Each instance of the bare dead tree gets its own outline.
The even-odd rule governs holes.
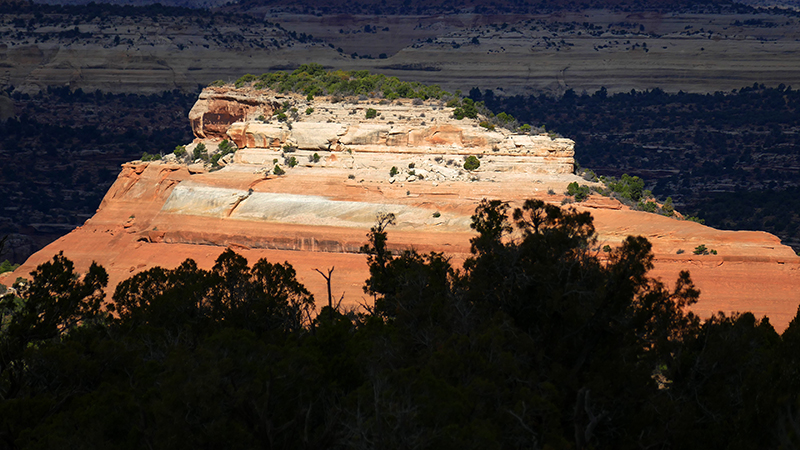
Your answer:
[[[577,392],[577,398],[573,420],[574,421],[576,448],[580,450],[587,448],[588,444],[592,439],[594,430],[600,421],[605,418],[607,412],[603,411],[596,415],[591,409],[590,390],[584,386]],[[586,423],[585,427],[582,425]]]
[[[329,316],[330,320],[333,320],[333,306],[332,297],[331,280],[332,274],[336,266],[332,266],[328,271],[327,275],[318,269],[315,268],[314,270],[321,274],[325,279],[327,283],[328,304],[329,308]]]

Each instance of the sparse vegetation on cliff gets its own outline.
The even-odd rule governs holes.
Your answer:
[[[141,161],[152,161],[161,160],[162,156],[159,154],[150,154],[146,152],[144,152],[141,157]]]
[[[452,96],[437,85],[426,85],[416,82],[404,82],[395,77],[388,77],[382,74],[372,74],[367,70],[353,71],[326,71],[320,64],[310,63],[302,65],[297,69],[290,73],[282,71],[267,73],[258,76],[247,74],[240,78],[233,84],[237,87],[251,85],[256,89],[263,89],[267,88],[280,92],[292,92],[301,93],[309,98],[319,95],[341,95],[352,96],[365,95],[384,98],[392,100],[400,98],[429,99],[440,99]]]
[[[754,84],[733,91],[704,94],[682,92],[670,93],[657,89],[610,94],[600,91],[582,94],[569,90],[561,96],[534,95],[524,96],[500,96],[489,90],[472,89],[469,96],[476,101],[483,101],[491,109],[508,111],[521,121],[544,123],[551,128],[575,140],[582,163],[602,173],[646,175],[653,192],[660,196],[669,195],[681,211],[707,219],[710,226],[729,229],[757,229],[775,233],[786,243],[800,250],[800,180],[790,168],[798,165],[798,153],[788,150],[800,147],[800,133],[796,130],[800,119],[800,89],[783,85],[768,87],[762,84]]]
[[[634,209],[641,211],[660,214],[669,217],[676,217],[675,213],[673,201],[670,196],[661,204],[657,201],[650,190],[644,189],[645,183],[640,177],[623,174],[621,178],[610,177],[602,176],[598,178],[593,171],[586,169],[580,169],[579,171],[585,179],[595,181],[602,181],[608,189],[594,188],[599,194],[607,196],[611,196]],[[569,196],[575,194],[568,192]],[[580,201],[577,196],[575,200]],[[578,183],[573,183],[576,187]]]
[[[581,202],[588,198],[592,191],[590,187],[585,185],[580,185],[579,186],[577,182],[573,182],[568,185],[567,190],[567,195],[574,197],[575,201]]]
[[[187,155],[187,151],[185,146],[183,145],[180,145],[176,146],[173,152],[177,158],[183,158]]]
[[[20,265],[18,264],[13,264],[8,260],[4,260],[0,265],[0,273],[3,273],[13,271],[17,269]]]
[[[477,170],[480,166],[480,160],[476,157],[473,155],[469,155],[465,160],[465,161],[463,166],[465,170],[472,171]]]
[[[224,157],[229,154],[235,153],[237,149],[236,146],[226,139],[221,141],[218,145],[217,151],[211,156],[210,161],[215,169],[219,167],[219,161]]]
[[[711,254],[713,255],[717,255],[718,253],[716,250],[707,248],[705,244],[701,244],[694,249],[693,254],[696,255],[707,255]]]
[[[201,142],[196,145],[193,151],[193,159],[196,160],[208,161],[209,159],[208,153],[205,144]]]

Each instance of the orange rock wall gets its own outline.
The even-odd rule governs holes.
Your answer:
[[[323,214],[311,217],[303,210],[287,211],[284,218],[265,220],[233,214],[210,215],[199,210],[167,210],[166,204],[175,200],[176,188],[189,182],[196,192],[240,192],[251,196],[235,203],[241,209],[257,195],[302,193],[334,213],[353,204],[380,205],[387,211],[398,211],[398,224],[389,229],[390,244],[396,249],[412,247],[422,252],[441,251],[451,256],[455,265],[468,256],[469,240],[473,233],[464,223],[482,197],[509,199],[514,203],[533,196],[559,204],[561,197],[545,194],[549,187],[563,190],[563,185],[516,175],[510,183],[484,182],[452,182],[439,184],[409,183],[399,189],[375,179],[349,180],[346,171],[314,168],[295,169],[284,177],[267,176],[235,165],[217,172],[192,174],[183,165],[159,163],[125,163],[119,177],[105,197],[96,215],[83,225],[36,254],[14,273],[0,276],[0,282],[9,285],[18,276],[24,276],[59,251],[75,262],[78,270],[87,270],[91,261],[98,261],[110,274],[109,298],[116,284],[134,274],[154,266],[174,267],[187,258],[194,258],[202,268],[210,268],[216,258],[227,246],[246,256],[251,264],[261,258],[294,264],[299,278],[316,296],[319,306],[326,302],[326,282],[313,269],[334,267],[333,290],[337,297],[344,293],[345,306],[354,307],[371,301],[361,289],[368,274],[365,257],[357,252],[375,218],[350,215],[348,224],[331,225]],[[627,234],[643,235],[653,242],[656,259],[653,274],[671,286],[680,270],[689,270],[701,293],[701,301],[692,309],[705,318],[715,311],[752,311],[759,317],[767,315],[778,330],[783,330],[794,315],[800,302],[800,258],[768,233],[720,231],[694,223],[626,209],[606,198],[594,198],[580,207],[594,214],[600,244],[618,245]],[[718,250],[718,255],[696,256],[691,250],[701,243]],[[289,223],[298,217],[307,223]],[[440,217],[433,219],[432,212],[440,212]]]
[[[401,101],[391,103],[317,100],[308,104],[303,96],[226,88],[206,88],[189,115],[197,141],[213,142],[230,137],[240,149],[222,170],[211,172],[201,164],[186,165],[167,162],[127,162],[92,219],[36,254],[14,273],[0,275],[0,283],[8,285],[61,251],[83,271],[95,260],[109,271],[109,296],[118,282],[153,266],[175,267],[187,258],[195,259],[200,267],[210,268],[219,254],[230,246],[252,263],[261,258],[294,264],[300,281],[316,295],[318,306],[326,302],[326,281],[314,270],[334,267],[333,292],[351,308],[371,301],[361,290],[368,273],[365,256],[358,252],[378,214],[392,212],[398,220],[388,231],[391,248],[445,252],[457,266],[469,255],[470,217],[481,198],[508,200],[514,206],[531,197],[559,205],[569,182],[586,182],[573,174],[574,141],[539,135],[519,135],[503,129],[485,130],[476,121],[452,119],[452,111],[435,102],[417,105]],[[619,245],[627,235],[641,235],[653,242],[655,268],[652,274],[671,286],[681,270],[689,270],[701,293],[701,301],[692,309],[705,318],[716,311],[751,311],[760,317],[767,315],[778,330],[785,329],[800,304],[800,258],[768,233],[720,231],[695,223],[630,210],[613,199],[594,196],[575,207],[594,215],[599,247]],[[296,110],[288,124],[270,118],[286,102]],[[465,171],[462,158],[477,154],[481,162],[479,170]],[[700,244],[719,251],[717,255],[694,256],[691,251]],[[285,166],[285,176],[273,175],[275,161]],[[293,155],[300,164],[290,168],[283,158]],[[366,120],[366,108],[379,110],[379,116]],[[255,120],[262,115],[272,120]]]
[[[189,118],[193,132],[197,138],[220,140],[229,138],[226,133],[232,123],[255,118],[262,115],[270,118],[278,106],[273,99],[256,95],[239,95],[224,88],[207,87],[202,91],[197,101],[189,113]]]

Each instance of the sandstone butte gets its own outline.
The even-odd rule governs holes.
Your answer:
[[[396,249],[414,248],[421,252],[442,251],[459,264],[469,255],[470,217],[481,198],[500,199],[519,205],[524,199],[537,198],[560,205],[567,183],[583,180],[573,174],[574,142],[568,139],[515,134],[500,128],[493,132],[479,126],[478,120],[452,118],[452,110],[438,102],[346,100],[318,97],[311,102],[298,95],[225,87],[204,89],[189,116],[196,138],[189,151],[202,141],[212,152],[223,138],[237,143],[238,151],[221,159],[222,170],[209,170],[208,165],[179,162],[171,155],[161,161],[126,163],[95,215],[84,224],[29,258],[17,271],[0,276],[0,283],[9,285],[61,250],[82,272],[95,260],[109,271],[108,299],[118,282],[154,266],[175,267],[188,257],[207,269],[225,248],[232,248],[252,263],[263,257],[273,262],[287,261],[295,267],[299,279],[314,293],[319,307],[328,301],[325,280],[314,270],[335,267],[332,278],[333,295],[347,308],[372,302],[361,290],[368,273],[365,256],[358,251],[378,213],[395,213],[398,223],[388,229],[390,245]],[[767,316],[778,331],[785,329],[800,304],[800,258],[774,236],[764,232],[717,230],[697,223],[631,210],[617,201],[596,194],[574,207],[592,213],[598,233],[598,247],[618,245],[627,235],[641,235],[652,241],[655,257],[654,275],[671,288],[680,270],[688,269],[702,296],[692,309],[703,318],[717,311],[751,311],[758,317]],[[480,156],[480,168],[472,173],[462,169],[465,156]],[[289,122],[278,122],[272,115],[287,101]],[[693,255],[699,244],[718,251],[716,255]],[[287,172],[280,176],[273,174],[276,162]],[[373,108],[379,115],[367,120],[366,109]],[[293,168],[286,163],[292,156],[299,163]],[[392,166],[400,173],[390,175]]]

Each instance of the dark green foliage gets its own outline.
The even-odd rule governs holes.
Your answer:
[[[276,175],[280,176],[285,174],[285,170],[280,167],[280,166],[276,164],[274,167],[273,172]]]
[[[199,160],[208,161],[209,158],[206,146],[202,143],[200,143],[193,149],[193,160]]]
[[[83,327],[102,322],[107,318],[100,308],[108,278],[105,269],[93,263],[86,274],[80,277],[75,273],[73,263],[59,253],[52,261],[41,265],[31,273],[32,281],[14,283],[18,294],[0,297],[0,397],[6,401],[16,398],[30,381],[32,374],[30,365],[26,364],[26,354],[30,349],[57,343],[63,338]]]
[[[235,83],[235,88],[240,88],[244,86],[245,84],[250,83],[256,80],[258,78],[254,75],[250,74],[246,74],[238,79]]]
[[[366,111],[365,115],[366,119],[371,119],[376,117],[377,116],[377,112],[376,110],[372,108],[368,108]]]
[[[355,71],[326,71],[321,65],[314,63],[300,65],[298,69],[290,73],[280,71],[263,74],[257,77],[246,76],[237,81],[236,88],[251,82],[256,89],[263,89],[267,88],[282,92],[298,92],[306,95],[309,101],[318,95],[359,95],[382,96],[387,99],[391,100],[399,98],[439,99],[450,94],[443,90],[437,85],[426,85],[416,82],[404,82],[394,77],[387,77],[381,74],[370,74],[367,70]]]
[[[31,285],[20,290],[22,299],[4,298],[0,378],[3,395],[1,406],[3,448],[103,447],[126,448],[196,448],[209,446],[255,448],[268,441],[276,448],[326,447],[334,432],[320,392],[336,390],[314,344],[298,346],[296,339],[308,333],[314,308],[313,297],[298,283],[293,268],[287,264],[272,264],[262,259],[250,268],[245,259],[229,250],[221,254],[212,270],[201,270],[190,259],[174,270],[153,268],[119,284],[114,299],[115,320],[98,311],[106,273],[95,265],[81,279],[74,274],[71,263],[60,255],[35,271]],[[332,335],[320,327],[320,337]]]
[[[750,313],[727,315],[719,313],[706,321],[697,332],[683,337],[682,351],[671,361],[669,369],[672,374],[668,379],[675,412],[665,424],[674,430],[673,442],[680,443],[679,448],[698,449],[706,448],[714,443],[730,448],[793,448],[777,446],[780,442],[793,440],[797,444],[796,435],[790,422],[796,411],[797,388],[796,379],[789,380],[788,374],[796,373],[798,366],[794,358],[780,355],[793,346],[790,329],[785,331],[783,342],[765,317],[759,321]]]
[[[500,113],[496,115],[496,119],[502,124],[507,124],[515,121],[514,117],[504,112],[500,112]]]
[[[223,139],[218,145],[218,151],[224,155],[235,152],[236,148],[234,144],[233,146],[227,139]]]
[[[441,254],[420,255],[410,250],[396,256],[388,251],[386,229],[392,218],[383,217],[369,235],[372,245],[367,248],[371,276],[364,290],[375,296],[375,313],[391,335],[392,353],[381,350],[383,371],[366,379],[372,387],[359,396],[360,406],[378,415],[377,406],[399,414],[405,402],[418,406],[415,414],[404,416],[409,428],[391,427],[389,422],[373,421],[365,432],[385,446],[400,442],[435,447],[481,441],[483,445],[512,447],[535,438],[544,447],[637,447],[669,442],[670,435],[650,426],[663,419],[653,402],[668,401],[651,377],[656,367],[671,358],[677,338],[695,327],[698,321],[684,310],[699,295],[684,272],[672,292],[645,274],[653,266],[650,244],[642,238],[628,238],[621,248],[610,250],[607,264],[600,263],[589,249],[593,242],[592,217],[532,200],[513,212],[510,222],[506,204],[496,201],[482,201],[472,221],[478,235],[472,241],[473,257],[465,262],[463,276],[455,271]],[[390,392],[382,389],[378,402],[367,403],[367,394],[386,384],[396,387]],[[522,238],[509,240],[511,233]]]
[[[629,236],[619,247],[598,249],[591,215],[529,199],[513,211],[505,202],[482,200],[472,219],[471,255],[458,270],[444,254],[390,249],[387,231],[396,219],[392,214],[380,215],[363,248],[371,274],[363,289],[375,302],[358,315],[330,305],[315,314],[314,301],[289,264],[274,264],[262,259],[253,265],[230,249],[223,252],[209,271],[188,260],[174,269],[151,268],[119,284],[109,307],[113,317],[100,309],[106,273],[95,264],[81,277],[62,254],[37,269],[30,284],[0,301],[0,389],[0,437],[3,448],[303,448],[620,448],[790,448],[799,444],[800,310],[782,337],[750,313],[714,316],[702,323],[686,309],[699,298],[687,272],[682,272],[671,288],[648,276],[654,258],[649,241]]]
[[[184,145],[179,145],[177,146],[176,146],[173,152],[175,156],[181,158],[186,156],[187,155],[187,151]]]
[[[19,266],[19,264],[13,264],[8,260],[4,260],[0,265],[0,273],[3,273],[12,271],[16,270]]]
[[[475,103],[471,98],[465,98],[460,102],[460,106],[458,103],[454,103],[454,105],[459,105],[453,109],[453,115],[457,120],[461,120],[465,118],[469,118],[473,119],[477,118],[478,114],[478,106],[483,107],[483,103]],[[450,103],[447,104],[450,106]]]
[[[591,193],[591,190],[588,186],[584,185],[579,186],[577,182],[573,182],[568,185],[567,190],[567,195],[574,196],[576,202],[581,202],[587,198],[588,198]]]
[[[159,154],[150,154],[146,152],[145,151],[140,159],[143,161],[152,161],[161,160],[161,155]]]
[[[210,161],[215,168],[217,169],[219,160],[223,157],[229,154],[234,153],[237,149],[235,145],[230,143],[227,139],[221,141],[218,145],[218,150],[210,159]]]
[[[653,213],[656,213],[659,209],[657,204],[653,201],[646,201],[640,200],[636,207],[637,210]]]
[[[704,224],[705,222],[705,220],[697,217],[691,216],[686,218],[687,221],[692,221],[697,223]]]
[[[582,169],[576,166],[575,173],[580,176],[587,181],[595,182],[599,180],[599,179],[595,173],[595,172],[590,169]]]
[[[673,201],[671,197],[667,197],[667,198],[661,207],[661,214],[670,217],[674,216],[674,208]]]
[[[618,180],[612,177],[601,177],[601,179],[608,187],[611,191],[617,194],[620,198],[634,202],[638,202],[643,196],[644,192],[644,181],[637,176],[630,176],[627,174],[623,174],[623,176]]]
[[[272,264],[263,259],[250,268],[243,257],[227,249],[220,256],[211,272],[199,269],[192,260],[188,260],[174,270],[166,270],[158,267],[141,273],[121,283],[114,294],[115,311],[119,317],[119,321],[127,326],[147,326],[157,328],[209,332],[219,325],[246,329],[258,334],[274,332],[301,332],[313,308],[313,298],[304,287],[296,281],[294,268],[288,264]]]
[[[298,162],[295,156],[292,156],[285,160],[286,165],[287,165],[291,168],[295,167],[298,163]]]
[[[709,249],[703,244],[701,244],[694,249],[693,253],[696,255],[705,255],[712,254],[716,255],[717,251],[713,249]]]
[[[473,155],[469,155],[465,160],[464,166],[463,166],[465,170],[472,171],[477,170],[480,166],[480,162],[478,158]]]

